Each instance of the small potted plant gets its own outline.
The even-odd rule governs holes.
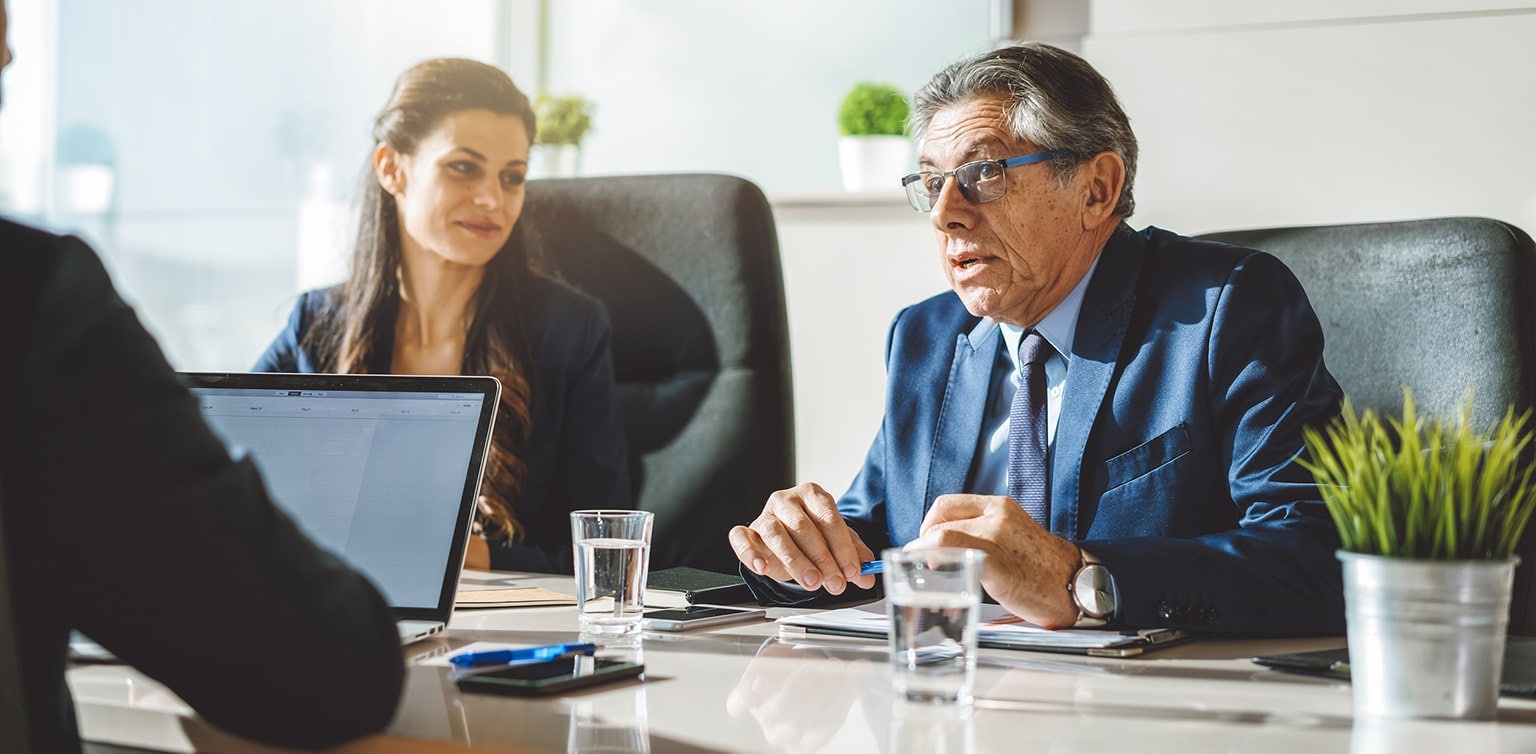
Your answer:
[[[850,191],[894,190],[899,186],[900,179],[911,167],[911,148],[906,133],[906,121],[909,111],[909,102],[902,92],[889,84],[862,82],[855,84],[843,100],[837,116],[842,136],[839,142],[839,159],[844,188]]]
[[[537,128],[534,144],[544,159],[544,174],[553,177],[565,177],[577,175],[579,170],[581,142],[592,127],[593,104],[579,95],[552,95],[546,92],[539,95],[534,104]]]
[[[1517,417],[1511,409],[1486,432],[1472,427],[1470,397],[1463,401],[1454,417],[1419,415],[1410,390],[1405,388],[1402,418],[1385,420],[1369,409],[1359,416],[1346,401],[1341,417],[1325,431],[1305,431],[1306,455],[1299,462],[1315,476],[1324,502],[1341,535],[1350,665],[1356,714],[1371,717],[1491,719],[1496,712],[1514,570],[1519,560],[1514,551],[1536,505],[1532,466],[1528,460],[1530,411]]]

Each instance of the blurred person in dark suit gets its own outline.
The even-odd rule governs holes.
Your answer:
[[[287,516],[275,508],[250,460],[234,460],[207,426],[156,344],[115,291],[98,257],[80,240],[0,220],[0,344],[9,359],[0,374],[0,531],[4,545],[4,584],[14,630],[1,662],[19,684],[23,724],[35,752],[79,751],[74,709],[64,678],[69,631],[78,629],[134,667],[163,683],[215,726],[270,745],[320,748],[380,730],[390,721],[401,691],[403,664],[392,612],[366,579],[308,540]],[[4,38],[9,15],[0,1],[0,39]],[[11,62],[7,44],[0,68]]]

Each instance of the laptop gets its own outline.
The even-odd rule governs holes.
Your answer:
[[[198,399],[203,416],[236,457],[249,456],[260,469],[273,499],[309,536],[371,579],[396,614],[403,645],[443,632],[451,615],[488,450],[501,385],[495,378],[253,373],[180,373],[185,384]]]

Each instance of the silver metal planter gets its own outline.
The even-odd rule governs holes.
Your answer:
[[[1391,558],[1339,551],[1336,556],[1343,562],[1348,637],[1355,715],[1372,717],[1492,719],[1496,712],[1516,557],[1505,561],[1469,560],[1438,561]]]

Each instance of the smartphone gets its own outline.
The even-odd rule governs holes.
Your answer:
[[[547,695],[639,676],[644,672],[645,665],[587,656],[570,656],[548,661],[513,665],[491,670],[468,673],[457,678],[456,683],[462,691],[520,696]]]
[[[653,610],[642,613],[642,622],[644,627],[662,631],[676,631],[740,621],[766,618],[766,611],[761,608],[748,608],[712,605],[690,605],[682,608]]]

